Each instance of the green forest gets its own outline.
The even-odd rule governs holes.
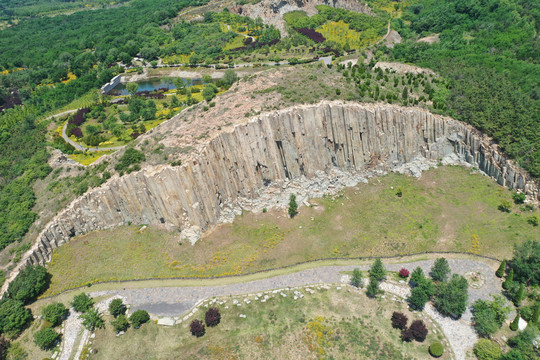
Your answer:
[[[393,27],[409,40],[388,51],[395,60],[417,64],[434,69],[450,81],[448,103],[450,115],[469,123],[493,137],[509,155],[513,157],[536,178],[540,177],[540,45],[538,34],[540,15],[540,3],[526,0],[503,1],[499,0],[470,0],[448,1],[424,0],[407,7],[403,19],[394,20]],[[424,42],[416,42],[415,37],[440,33],[440,42],[430,45]],[[411,26],[405,25],[408,20]]]

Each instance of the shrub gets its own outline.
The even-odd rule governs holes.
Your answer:
[[[125,331],[129,328],[129,324],[128,320],[124,314],[119,314],[118,316],[111,320],[111,324],[115,330],[116,332],[120,332]]]
[[[503,260],[500,265],[496,272],[496,276],[500,278],[502,278],[504,275],[506,268],[506,260]]]
[[[438,258],[434,263],[433,267],[431,269],[430,275],[434,281],[446,281],[451,271],[448,263],[446,259],[444,258]]]
[[[37,266],[26,266],[17,276],[14,281],[10,283],[7,292],[7,297],[22,301],[26,304],[34,300],[48,288],[50,280],[50,277],[45,268],[39,265]]]
[[[93,307],[94,303],[93,299],[89,295],[85,293],[81,293],[81,294],[75,296],[72,302],[71,301],[71,306],[78,312],[83,313],[89,310]]]
[[[433,342],[429,347],[429,353],[434,357],[439,357],[443,355],[444,351],[444,349],[441,343],[439,342]]]
[[[206,326],[211,327],[218,325],[220,323],[221,317],[219,310],[216,308],[210,308],[206,311],[205,316],[205,320]]]
[[[526,195],[523,193],[519,193],[517,192],[512,195],[512,199],[513,198],[515,204],[522,204],[524,203],[526,199]]]
[[[149,321],[150,317],[147,311],[145,310],[137,310],[131,315],[129,319],[132,325],[135,329],[139,328],[141,325]]]
[[[499,346],[496,342],[486,339],[480,339],[475,345],[473,350],[476,357],[480,360],[496,360],[500,358],[502,354],[501,350]]]
[[[3,336],[0,336],[0,359],[4,359],[6,356],[9,346],[10,345],[8,340]]]
[[[46,328],[48,329],[44,329],[37,331],[34,335],[34,343],[43,350],[47,350],[52,349],[57,341],[61,336],[55,330],[51,328]]]
[[[205,326],[201,320],[195,319],[191,322],[190,326],[190,330],[193,336],[200,337],[202,337],[205,333]]]
[[[141,162],[145,160],[145,155],[141,152],[133,148],[128,148],[119,160],[119,161],[115,166],[115,170],[120,171],[125,171],[130,172],[136,169]]]
[[[405,329],[403,329],[401,333],[401,340],[405,342],[411,342],[414,338],[414,337],[411,330],[407,328]]]
[[[103,328],[105,324],[103,319],[101,315],[97,309],[93,308],[91,308],[81,315],[81,317],[83,320],[82,324],[90,331],[93,331],[98,328]]]
[[[120,315],[125,315],[127,308],[125,304],[124,305],[121,299],[113,299],[109,305],[109,311],[112,316],[117,317]]]
[[[361,287],[362,287],[363,280],[361,271],[357,268],[356,267],[353,271],[352,277],[351,280],[351,285],[352,285],[358,288]]]
[[[513,331],[516,331],[518,328],[520,316],[519,312],[519,310],[514,319],[511,323],[510,325],[510,329]]]
[[[307,37],[312,40],[316,43],[321,43],[325,41],[326,41],[326,39],[323,35],[312,29],[308,28],[300,28],[296,30],[301,34]]]
[[[6,359],[9,360],[24,360],[28,359],[28,354],[26,350],[20,345],[20,343],[15,342],[10,344],[8,349],[7,351],[7,355]]]
[[[71,135],[73,135],[77,138],[79,139],[83,137],[83,133],[81,129],[79,127],[75,127],[70,130]]]
[[[31,321],[32,317],[30,310],[26,309],[23,302],[18,300],[11,299],[7,298],[0,301],[0,333],[17,334],[21,332],[29,321]]]
[[[507,212],[507,213],[511,212],[512,206],[511,202],[507,200],[503,200],[498,207],[499,210],[503,212]]]
[[[406,328],[408,320],[407,316],[400,312],[393,312],[391,319],[393,327],[402,330]]]
[[[69,311],[62,303],[52,303],[44,308],[42,312],[43,319],[51,323],[53,327],[59,325],[62,321],[64,317],[68,315]]]
[[[404,268],[401,268],[399,272],[399,276],[403,278],[407,278],[410,274],[409,270],[408,270]]]
[[[423,342],[427,336],[428,332],[427,328],[422,320],[417,320],[413,321],[410,327],[411,332],[415,340],[420,341],[418,342]]]
[[[374,262],[370,270],[369,271],[369,275],[374,278],[378,281],[382,281],[385,277],[386,275],[386,271],[384,267],[380,258],[377,258]]]
[[[290,198],[288,212],[288,213],[291,218],[295,216],[297,212],[298,206],[296,202],[296,195],[291,193]]]
[[[536,215],[534,215],[529,217],[528,216],[527,221],[528,223],[533,226],[538,226],[540,222],[539,217]]]

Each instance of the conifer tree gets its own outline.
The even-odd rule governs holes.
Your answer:
[[[520,284],[520,286],[514,297],[513,301],[515,305],[519,307],[521,303],[525,297],[525,288],[524,284]]]
[[[514,273],[513,269],[511,269],[506,279],[503,283],[502,285],[503,289],[508,290],[513,281],[513,277]]]
[[[519,321],[520,317],[519,310],[515,318],[510,325],[510,329],[513,331],[516,331],[518,328]]]
[[[385,278],[386,274],[386,271],[384,267],[380,258],[377,258],[369,271],[370,277],[374,277],[377,281],[381,281]]]
[[[506,267],[506,260],[503,260],[500,265],[496,272],[496,276],[500,278],[502,278],[504,275]]]

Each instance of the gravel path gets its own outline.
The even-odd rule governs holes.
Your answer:
[[[343,272],[359,268],[363,270],[370,269],[368,264],[358,266],[326,266],[244,283],[216,286],[182,287],[112,290],[91,293],[93,297],[108,295],[121,298],[131,306],[130,311],[145,309],[154,317],[178,317],[187,313],[200,302],[208,297],[250,294],[269,290],[324,283],[334,283],[338,284],[343,281]],[[440,315],[431,304],[427,304],[424,311],[430,317],[439,324],[449,341],[457,360],[465,359],[465,352],[476,343],[477,337],[470,323],[471,315],[469,309],[460,320],[454,320]],[[478,299],[490,299],[492,294],[500,294],[500,280],[494,276],[494,272],[488,265],[476,261],[464,259],[448,259],[452,272],[464,275],[470,272],[480,272],[485,278],[485,284],[477,289],[469,288],[469,304]],[[395,271],[405,268],[411,271],[419,265],[427,275],[433,263],[433,259],[400,264],[385,264],[386,270]],[[381,289],[404,298],[408,296],[410,289],[404,284],[386,282],[381,285]],[[68,359],[73,349],[65,345],[62,352],[61,359]],[[70,333],[79,334],[82,327],[79,323],[79,330]],[[101,308],[106,309],[106,303],[102,303]],[[67,335],[64,340],[67,344]]]
[[[217,286],[183,287],[114,290],[95,293],[94,296],[101,295],[120,295],[126,298],[127,302],[135,309],[144,309],[157,316],[178,316],[190,309],[198,302],[203,299],[215,296],[238,295],[274,289],[321,283],[339,283],[342,271],[351,271],[357,267],[363,270],[369,269],[369,264],[360,266],[332,266],[315,268],[265,279],[236,284]],[[500,292],[500,281],[486,264],[470,260],[460,259],[449,259],[449,264],[453,272],[463,275],[468,272],[481,272],[486,278],[486,284],[479,289],[469,289],[469,298],[470,302],[480,299],[489,299],[491,294],[496,294]],[[384,265],[389,271],[398,271],[403,267],[411,271],[419,265],[427,275],[433,263],[432,259],[409,263]]]
[[[80,319],[78,315],[72,307],[68,317],[64,323],[63,332],[61,352],[57,360],[69,360],[71,354],[74,348],[77,339],[82,329],[82,319]]]

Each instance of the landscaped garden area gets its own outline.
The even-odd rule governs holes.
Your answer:
[[[189,321],[171,328],[150,323],[135,331],[130,330],[120,337],[115,337],[111,327],[98,331],[92,346],[98,350],[95,359],[113,359],[119,353],[133,359],[146,359],[151,357],[162,359],[173,357],[177,354],[183,354],[183,359],[216,359],[231,358],[252,359],[275,358],[305,358],[396,359],[427,358],[429,343],[444,339],[438,330],[437,334],[430,331],[425,341],[404,342],[400,341],[400,332],[392,327],[390,319],[393,311],[403,311],[411,320],[416,320],[418,316],[408,311],[406,304],[394,302],[388,298],[371,299],[344,286],[341,290],[317,290],[312,294],[300,289],[304,297],[295,299],[292,292],[285,291],[285,297],[279,293],[273,294],[263,303],[252,299],[249,305],[240,298],[241,306],[234,305],[231,297],[218,298],[213,306],[220,312],[220,322],[215,326],[207,326],[205,315],[209,308],[201,307]],[[201,321],[194,330],[205,329],[192,334],[192,319]]]

